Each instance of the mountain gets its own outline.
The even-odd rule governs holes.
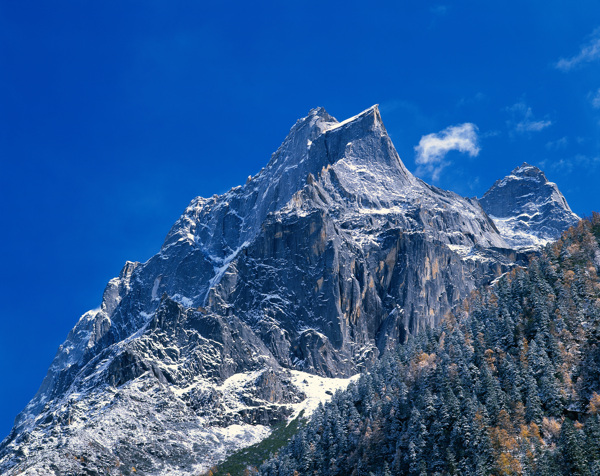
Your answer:
[[[517,474],[547,476],[600,475],[600,281],[600,214],[595,213],[590,220],[583,220],[532,260],[528,269],[518,268],[499,279],[494,286],[486,287],[475,293],[437,328],[428,330],[387,355],[366,374],[314,414],[312,419],[279,454],[260,466],[262,476],[290,476],[294,474],[347,475],[371,474],[375,476],[432,474],[499,475]]]
[[[37,394],[17,418],[11,434],[0,444],[0,472],[6,474],[93,474],[109,472],[155,474],[197,474],[236,450],[264,439],[275,424],[312,411],[319,400],[348,385],[350,378],[410,336],[435,326],[473,290],[498,278],[528,257],[512,249],[478,202],[427,184],[412,175],[401,162],[375,106],[341,123],[319,107],[297,122],[265,168],[246,182],[222,195],[193,200],[169,232],[159,252],[145,263],[127,262],[120,274],[107,284],[100,307],[83,315],[60,347]]]
[[[580,219],[569,207],[566,200],[554,182],[548,181],[545,175],[539,168],[523,163],[504,178],[495,182],[480,200],[481,205],[486,212],[493,220],[503,237],[510,246],[517,249],[541,246],[557,239],[565,229],[575,225]]]

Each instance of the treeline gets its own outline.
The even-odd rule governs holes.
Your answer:
[[[348,390],[336,394],[330,403],[320,408],[287,446],[260,467],[261,475],[433,475],[461,474],[600,475],[600,277],[600,215],[595,214],[563,234],[559,241],[551,245],[525,269],[517,269],[502,278],[492,287],[475,292],[454,315],[449,315],[440,328],[426,332],[390,353]]]

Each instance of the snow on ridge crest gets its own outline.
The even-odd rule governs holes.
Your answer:
[[[537,174],[542,174],[543,176],[543,172],[537,167],[531,165],[526,162],[522,162],[524,163],[517,167],[511,172],[511,175],[521,175],[525,173],[530,171]]]
[[[224,194],[206,199],[198,197],[193,200],[168,234],[162,249],[179,241],[202,243],[209,255],[224,257],[254,236],[267,215],[284,207],[305,184],[310,173],[317,178],[322,170],[342,160],[351,158],[354,164],[358,159],[377,173],[377,179],[371,187],[374,194],[378,193],[374,184],[379,181],[386,182],[395,181],[402,177],[412,177],[399,158],[383,125],[378,107],[375,105],[340,123],[322,107],[312,109],[306,117],[298,120],[266,166],[257,174],[249,178],[245,185],[233,188]],[[225,251],[221,251],[223,243],[214,243],[221,238],[212,236],[210,230],[218,228],[217,221],[241,221],[239,236],[225,242]],[[345,149],[352,144],[358,148],[361,144],[355,140],[363,141],[362,147],[350,157]],[[381,146],[382,138],[388,142],[386,146],[389,151],[383,154],[376,152]],[[225,218],[230,214],[237,218]]]
[[[550,182],[539,168],[525,162],[520,166],[513,169],[509,175],[495,182],[480,200],[482,207],[495,223],[498,229],[510,246],[516,249],[531,248],[538,248],[559,237],[562,232],[579,221],[579,217],[572,212],[566,200],[554,182]]]
[[[375,104],[356,115],[349,118],[341,122],[337,122],[327,126],[326,131],[330,131],[347,125],[360,119],[362,119],[370,115],[373,115],[376,122],[382,123],[381,117],[379,111],[379,105]]]

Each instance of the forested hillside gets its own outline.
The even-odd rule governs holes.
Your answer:
[[[330,403],[319,409],[310,421],[279,454],[263,464],[259,471],[265,476],[278,475],[499,474],[563,475],[578,474],[600,474],[600,352],[599,341],[600,303],[600,214],[595,214],[563,234],[561,239],[548,247],[524,269],[517,269],[501,278],[491,287],[475,292],[454,315],[448,315],[440,328],[423,333],[383,359],[347,391],[336,394]]]

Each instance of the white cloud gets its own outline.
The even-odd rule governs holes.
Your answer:
[[[455,150],[467,153],[471,156],[477,156],[480,150],[478,145],[477,126],[471,123],[466,123],[449,127],[437,133],[432,133],[421,137],[418,145],[414,147],[416,154],[417,174],[428,173],[434,181],[438,181],[441,171],[451,163],[445,158],[448,152]]]
[[[600,28],[598,28],[592,33],[590,41],[581,47],[579,53],[569,58],[561,58],[555,65],[556,68],[566,72],[571,70],[580,64],[589,62],[600,59]]]
[[[512,131],[520,134],[524,134],[532,132],[538,132],[552,125],[552,121],[547,119],[541,120],[535,120],[532,110],[527,104],[521,101],[507,108],[512,117],[506,124],[512,129]]]

